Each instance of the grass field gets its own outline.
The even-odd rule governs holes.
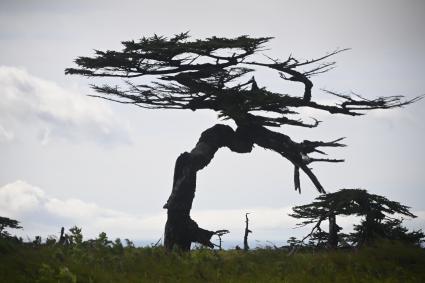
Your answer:
[[[65,247],[52,244],[23,244],[0,240],[0,282],[4,283],[23,282],[27,283],[62,282],[99,282],[103,283],[112,282],[345,282],[425,282],[425,250],[419,248],[392,242],[382,242],[376,246],[355,250],[321,251],[301,250],[290,256],[287,251],[272,249],[259,249],[247,252],[235,250],[217,251],[198,249],[188,253],[166,252],[160,247],[146,247],[142,248],[124,247],[119,243],[95,243],[91,245],[80,244]]]

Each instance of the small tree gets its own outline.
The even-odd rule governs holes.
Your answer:
[[[301,241],[296,238],[297,237],[292,236],[287,240],[287,244],[291,247],[294,247],[300,245]]]
[[[399,241],[419,246],[424,242],[425,235],[422,230],[410,231],[405,227],[401,225],[403,220],[399,219],[387,218],[381,221],[378,221],[374,224],[372,233],[367,231],[368,227],[366,221],[362,221],[360,225],[354,225],[354,232],[348,235],[349,240],[354,244],[361,245],[371,243],[376,239],[382,238],[386,239]]]
[[[300,169],[308,176],[320,193],[325,190],[309,166],[314,162],[340,162],[344,160],[320,158],[309,155],[313,153],[323,153],[320,147],[342,147],[341,138],[327,142],[305,140],[301,142],[294,141],[287,135],[269,128],[285,125],[312,128],[317,127],[321,121],[314,119],[309,123],[298,117],[297,108],[311,108],[335,114],[355,116],[362,115],[362,111],[399,107],[412,103],[420,98],[402,101],[400,96],[380,97],[373,99],[367,99],[357,95],[350,95],[329,91],[323,91],[340,99],[340,104],[328,105],[313,101],[313,84],[310,78],[334,68],[335,62],[326,62],[330,57],[345,50],[337,50],[316,59],[300,61],[291,56],[284,60],[268,58],[262,59],[255,55],[264,50],[263,46],[272,38],[268,37],[252,38],[248,36],[242,36],[235,38],[225,38],[213,37],[201,40],[190,41],[187,33],[182,33],[170,38],[160,36],[144,37],[137,41],[124,41],[122,51],[103,51],[95,50],[95,57],[78,57],[75,61],[78,67],[65,69],[65,73],[90,77],[123,78],[123,85],[92,85],[93,89],[100,94],[93,96],[120,103],[133,105],[148,109],[182,109],[195,111],[205,109],[216,111],[219,118],[234,120],[236,129],[226,125],[218,124],[204,131],[196,145],[190,152],[185,152],[178,157],[175,164],[173,188],[164,208],[168,210],[168,217],[165,228],[164,246],[168,249],[179,248],[188,251],[192,242],[196,242],[212,247],[211,238],[216,232],[200,228],[190,215],[196,188],[196,176],[198,171],[206,167],[220,148],[225,147],[237,153],[249,153],[255,145],[274,151],[294,164],[294,179],[295,189],[300,192]],[[258,84],[253,75],[257,69],[268,69],[276,72],[276,78],[303,85],[303,92],[299,95],[290,95],[285,92],[273,92]]]
[[[69,229],[70,234],[69,236],[69,240],[71,244],[72,245],[80,246],[83,242],[82,228],[76,227],[78,226],[74,226]]]
[[[253,233],[252,232],[249,228],[249,220],[248,215],[251,213],[246,213],[245,216],[245,222],[244,239],[244,251],[248,251],[249,250],[248,239],[249,233]]]
[[[4,229],[21,229],[23,228],[19,225],[19,221],[5,217],[1,217],[0,215],[0,238],[7,238],[11,237],[10,233]]]
[[[358,189],[343,189],[337,192],[326,194],[317,197],[315,201],[307,205],[297,206],[293,208],[293,213],[289,215],[295,218],[302,219],[307,219],[297,225],[302,226],[315,223],[311,233],[307,235],[304,239],[311,236],[316,230],[320,230],[321,223],[325,220],[329,220],[328,242],[328,246],[335,248],[338,244],[338,233],[341,229],[336,223],[336,215],[353,215],[365,217],[361,225],[356,226],[357,234],[349,236],[351,239],[355,238],[357,243],[360,244],[371,241],[378,235],[385,237],[383,221],[389,219],[388,215],[399,214],[410,217],[417,217],[409,211],[409,207],[375,194],[369,194],[366,190]],[[394,222],[387,222],[387,229],[391,223],[396,224]]]
[[[113,245],[113,242],[109,240],[106,233],[105,232],[101,232],[95,240],[96,244],[101,247],[109,247]]]
[[[214,245],[217,246],[219,250],[222,250],[222,236],[229,233],[229,230],[220,230],[215,232],[216,236],[218,237],[219,243],[218,245]]]

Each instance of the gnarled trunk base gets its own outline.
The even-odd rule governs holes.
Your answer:
[[[229,126],[217,124],[203,132],[198,142],[195,147],[190,153],[186,152],[180,155],[176,161],[174,175],[173,188],[170,196],[167,202],[164,206],[168,211],[168,218],[165,228],[164,243],[166,250],[171,250],[175,248],[185,251],[189,250],[192,242],[197,242],[212,248],[214,246],[210,241],[215,232],[206,230],[199,227],[195,221],[191,219],[190,212],[196,188],[196,173],[208,165],[219,148],[226,147],[233,151],[241,153],[250,152],[253,146],[250,138],[244,131],[239,128],[235,131]]]
[[[181,154],[176,161],[174,175],[173,188],[170,196],[164,208],[168,209],[168,218],[165,229],[164,239],[166,248],[170,250],[176,247],[182,250],[189,250],[191,242],[197,242],[210,247],[214,246],[210,240],[212,236],[215,232],[202,229],[190,217],[190,212],[196,188],[196,176],[197,172],[209,164],[217,150],[222,147],[227,147],[232,151],[240,153],[246,153],[251,152],[254,143],[264,148],[269,149],[278,153],[290,161],[295,165],[296,173],[301,169],[305,172],[320,192],[324,192],[323,188],[311,170],[307,165],[306,156],[305,154],[314,151],[317,146],[341,146],[334,142],[326,143],[320,142],[298,143],[294,142],[287,136],[281,133],[274,132],[262,126],[253,124],[239,124],[235,132],[230,126],[217,124],[203,132],[198,142],[192,151]],[[295,174],[295,181],[296,189],[300,190],[299,185],[298,174]]]

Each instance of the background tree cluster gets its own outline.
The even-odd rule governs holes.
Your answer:
[[[361,189],[343,189],[337,192],[325,194],[318,197],[312,203],[294,207],[293,212],[289,215],[295,218],[304,220],[297,226],[305,226],[309,224],[314,224],[310,233],[296,243],[300,244],[309,237],[308,245],[334,248],[338,246],[359,246],[372,243],[379,239],[384,239],[397,240],[417,245],[422,243],[425,235],[421,230],[415,231],[409,231],[406,227],[402,226],[403,219],[394,218],[393,215],[400,215],[414,218],[416,216],[410,212],[410,208],[395,201],[389,200],[385,197],[369,193],[365,190]],[[353,227],[354,232],[347,234],[339,232],[343,229],[336,223],[336,216],[357,216],[362,217],[361,223]],[[321,223],[328,220],[329,227],[327,232],[321,229]],[[292,239],[290,243],[295,243],[296,239]]]

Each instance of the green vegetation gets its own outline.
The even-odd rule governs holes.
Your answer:
[[[168,252],[162,247],[150,247],[136,248],[129,240],[125,246],[119,240],[111,241],[102,232],[96,240],[74,241],[66,245],[57,244],[53,239],[42,244],[38,241],[31,243],[24,243],[12,238],[0,240],[0,282],[12,283],[17,282],[55,283],[112,282],[283,282],[425,282],[425,250],[415,246],[402,244],[398,242],[382,241],[374,246],[345,250],[324,250],[302,249],[288,257],[288,250],[266,248],[246,252],[234,250],[220,251],[205,249],[196,249],[190,252]]]

